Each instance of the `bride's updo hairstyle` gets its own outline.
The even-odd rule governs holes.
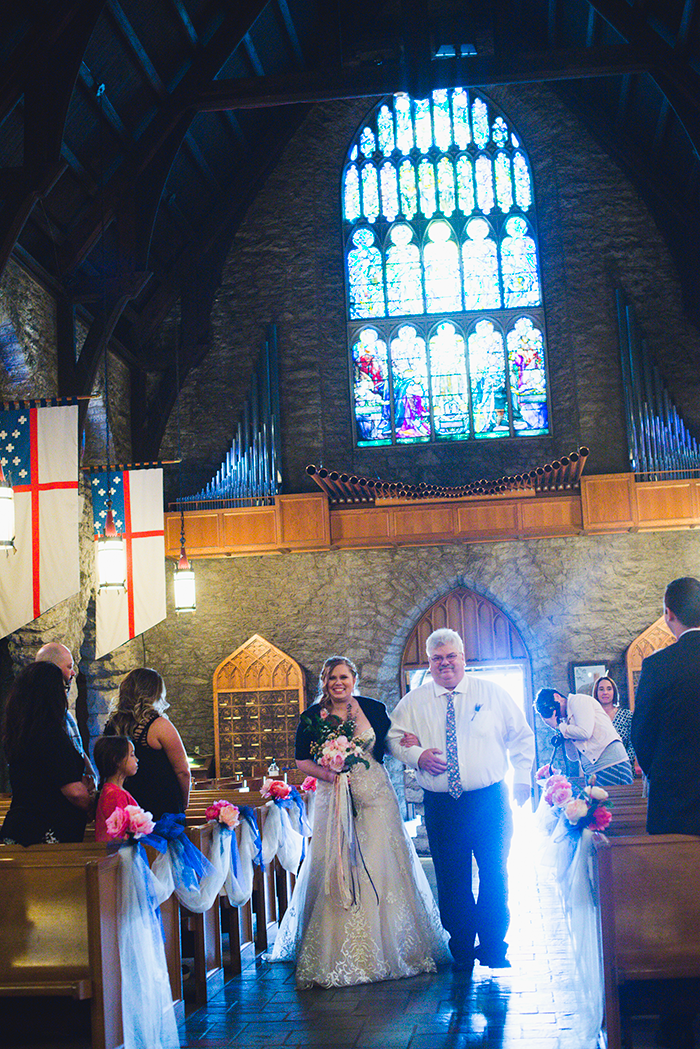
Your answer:
[[[131,736],[134,729],[152,713],[162,715],[169,706],[166,700],[166,688],[162,677],[157,671],[146,667],[135,669],[129,672],[121,683],[118,697],[109,722],[117,735]]]
[[[328,680],[331,673],[337,666],[342,665],[346,666],[350,671],[353,677],[355,687],[358,679],[358,671],[356,666],[352,660],[346,657],[333,656],[327,659],[323,665],[319,679],[319,698],[320,706],[326,710],[330,710],[332,706],[332,699],[328,690]]]

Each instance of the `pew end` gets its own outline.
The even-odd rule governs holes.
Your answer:
[[[697,890],[700,879],[700,838],[683,835],[640,835],[605,839],[601,837],[596,843],[596,862],[605,1001],[605,1024],[609,1049],[621,1049],[622,1029],[620,1009],[620,987],[638,981],[700,978],[700,895]]]

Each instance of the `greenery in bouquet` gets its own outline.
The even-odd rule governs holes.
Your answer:
[[[603,788],[595,785],[595,775],[580,792],[576,793],[569,780],[548,766],[545,766],[537,772],[537,778],[544,781],[544,799],[547,804],[561,813],[570,829],[581,831],[586,828],[596,831],[604,831],[612,821],[611,804],[608,792]]]
[[[322,709],[319,718],[308,719],[307,724],[311,737],[310,750],[317,763],[336,772],[348,771],[355,765],[360,763],[369,769],[369,763],[365,756],[365,744],[355,736],[355,721],[351,718],[343,719]]]

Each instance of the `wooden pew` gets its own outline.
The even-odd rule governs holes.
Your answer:
[[[27,848],[0,845],[0,995],[66,996],[77,998],[94,998],[91,980],[104,980],[98,965],[109,966],[107,986],[119,973],[119,957],[116,942],[117,846],[91,842],[35,845]],[[184,1019],[181,963],[179,906],[174,896],[162,904],[160,909],[165,938],[164,946],[176,1021]],[[101,1024],[99,1017],[102,999],[91,1002],[93,1049],[109,1046],[94,1029]],[[105,877],[91,873],[91,865],[110,859]],[[92,893],[93,906],[84,885],[85,879],[96,878],[99,883]],[[20,964],[15,960],[6,968],[16,949],[12,943],[24,943]],[[24,942],[21,929],[26,927],[29,938]],[[106,889],[98,879],[110,878]],[[85,945],[91,945],[87,964]],[[116,992],[119,1003],[121,991],[119,981]],[[156,852],[147,847],[150,860]],[[105,918],[98,930],[100,914]],[[15,929],[12,923],[18,921],[21,928]],[[92,973],[93,958],[97,969]],[[96,953],[101,943],[101,955]]]
[[[608,1049],[622,1049],[619,988],[630,981],[700,977],[700,838],[682,835],[645,835],[605,839],[601,837],[596,843],[597,889],[602,946],[605,1001],[605,1021]]]
[[[0,994],[5,997],[28,996],[64,996],[91,1001],[91,1029],[93,1049],[117,1049],[122,1043],[121,986],[116,915],[119,862],[116,854],[106,855],[106,846],[90,856],[78,849],[53,845],[25,849],[3,846],[0,850]]]

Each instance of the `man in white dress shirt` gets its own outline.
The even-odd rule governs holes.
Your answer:
[[[505,779],[509,757],[514,769],[513,797],[520,806],[530,797],[532,764],[535,756],[534,735],[521,710],[504,689],[482,677],[466,673],[463,641],[455,631],[445,629],[432,632],[426,643],[432,680],[404,695],[392,713],[388,742],[392,755],[417,771],[416,780],[424,790],[425,822],[435,870],[441,919],[450,937],[450,948],[456,968],[471,970],[475,959],[492,968],[507,967],[505,937],[509,923],[507,861],[512,833],[512,817]],[[479,892],[475,901],[471,886],[472,856],[479,868]],[[419,741],[411,745],[410,736]]]

